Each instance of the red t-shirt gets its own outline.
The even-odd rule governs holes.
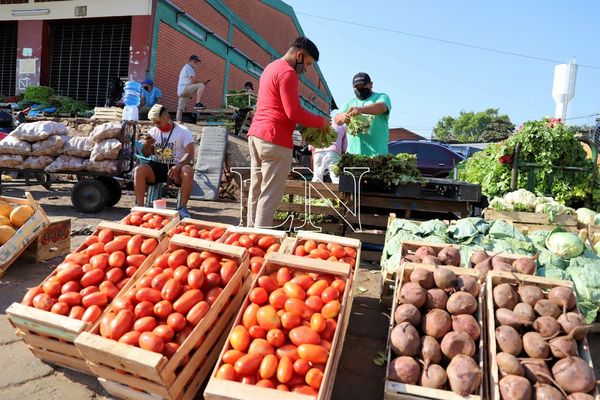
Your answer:
[[[254,115],[248,134],[283,147],[293,148],[292,134],[297,123],[307,127],[319,128],[325,126],[325,119],[307,111],[300,105],[298,90],[298,75],[292,67],[284,60],[278,59],[269,64],[263,72],[260,78],[257,105],[257,110]]]

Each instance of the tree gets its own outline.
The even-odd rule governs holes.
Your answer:
[[[437,124],[434,128],[433,132],[436,139],[448,142],[468,143],[471,142],[494,142],[504,140],[513,132],[515,127],[507,115],[499,115],[499,109],[490,108],[480,112],[467,112],[461,111],[459,117],[444,116]]]

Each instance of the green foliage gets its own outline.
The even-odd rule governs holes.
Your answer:
[[[248,101],[250,95],[250,107],[254,107],[256,104],[256,96],[244,90],[237,91],[235,90],[230,90],[227,94],[233,94],[237,96],[227,96],[227,106],[236,108],[240,109],[241,108],[248,108]]]
[[[436,139],[448,142],[470,143],[477,142],[485,143],[490,142],[494,142],[506,139],[513,132],[515,127],[507,115],[499,115],[498,110],[492,108],[479,112],[467,112],[461,111],[459,116],[455,118],[448,116],[443,117],[434,128],[433,132]]]
[[[81,114],[86,112],[89,108],[85,102],[73,99],[67,96],[54,96],[52,99],[53,103],[58,107],[58,113],[68,113]]]
[[[54,94],[54,90],[50,87],[42,86],[35,86],[31,85],[33,86],[28,86],[25,90],[24,96],[24,100],[34,103],[50,103],[51,98]]]
[[[358,114],[351,117],[350,122],[347,126],[347,133],[353,135],[364,134],[368,133],[372,123],[373,119],[373,115],[368,115]]]
[[[335,173],[339,175],[343,172],[345,167],[368,167],[370,170],[365,176],[371,179],[379,180],[389,187],[409,183],[424,183],[426,182],[417,168],[416,155],[403,153],[394,156],[390,154],[386,155],[371,156],[359,155],[345,153],[340,160],[334,167]],[[362,171],[357,174],[361,175]]]
[[[593,163],[586,158],[585,152],[571,129],[565,125],[547,120],[526,122],[521,129],[503,143],[488,146],[485,150],[476,154],[458,165],[459,179],[469,182],[481,184],[483,194],[490,198],[503,195],[510,191],[511,159],[517,144],[521,144],[519,161],[539,165],[535,170],[535,186],[532,191],[538,196],[550,196],[559,202],[571,206],[577,206],[591,195],[593,208],[597,209],[600,204],[600,181],[597,176],[593,191],[591,183]],[[528,188],[527,168],[520,168],[517,188]],[[586,172],[575,172],[556,169],[555,166],[582,167]]]
[[[303,141],[307,144],[312,146],[318,149],[330,147],[337,139],[337,132],[331,127],[329,127],[325,133],[323,129],[317,128],[307,128],[303,129],[301,133]]]

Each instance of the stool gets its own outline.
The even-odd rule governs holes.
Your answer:
[[[159,183],[152,185],[148,185],[145,202],[145,207],[152,208],[153,206],[153,201],[162,198],[164,193],[164,183]],[[179,209],[181,205],[181,190],[178,190],[177,203],[177,209]]]

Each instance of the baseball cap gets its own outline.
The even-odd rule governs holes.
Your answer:
[[[363,72],[358,72],[360,73],[355,74],[353,78],[353,87],[360,84],[367,84],[371,82],[371,78],[370,77],[367,73]]]
[[[142,85],[153,85],[153,80],[151,79],[145,79],[142,83]]]
[[[163,112],[164,112],[165,107],[164,106],[159,104],[156,104],[149,110],[148,115],[148,119],[152,121],[154,120],[158,120]]]
[[[200,58],[196,55],[192,55],[189,57],[189,61],[200,61]]]

